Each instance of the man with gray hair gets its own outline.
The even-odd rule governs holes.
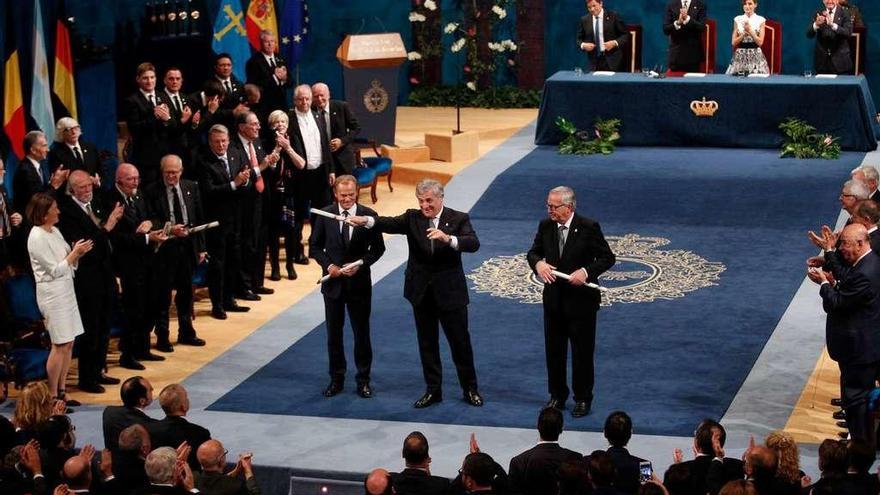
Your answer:
[[[24,212],[32,196],[38,192],[46,192],[54,194],[62,188],[68,179],[69,170],[63,167],[59,167],[49,176],[48,172],[42,168],[42,162],[47,158],[49,151],[48,142],[44,133],[36,130],[26,133],[23,142],[23,148],[26,155],[25,159],[20,162],[13,177],[12,188],[14,207],[15,211]]]
[[[186,389],[182,385],[174,383],[166,386],[159,394],[159,402],[166,415],[162,420],[146,424],[152,443],[154,447],[166,446],[176,448],[185,442],[192,448],[187,460],[191,468],[195,471],[200,469],[197,457],[197,450],[203,443],[211,438],[210,431],[199,425],[190,422],[185,418],[191,406]]]
[[[100,186],[103,173],[97,149],[95,144],[81,140],[82,131],[79,123],[71,117],[63,117],[56,122],[54,144],[51,148],[48,157],[50,170],[53,172],[60,167],[69,170],[85,170],[93,179],[96,186]]]
[[[439,181],[423,178],[415,187],[420,209],[409,209],[397,217],[374,217],[359,216],[351,217],[351,224],[377,229],[381,232],[406,235],[409,249],[403,295],[412,305],[416,325],[420,356],[427,389],[424,395],[414,403],[414,408],[424,408],[442,401],[442,368],[439,347],[439,329],[441,325],[448,341],[465,402],[477,407],[483,406],[483,399],[478,391],[468,324],[468,312],[469,296],[461,259],[461,252],[475,253],[481,244],[470,222],[468,214],[444,207],[444,187]]]
[[[564,410],[569,393],[566,377],[567,348],[570,341],[572,349],[572,388],[575,404],[571,416],[580,417],[589,414],[593,397],[596,318],[601,300],[600,292],[595,288],[586,287],[588,283],[598,283],[598,277],[613,266],[616,260],[596,221],[576,214],[576,195],[570,187],[560,186],[549,191],[546,204],[549,218],[541,221],[532,246],[527,255],[529,265],[544,283],[543,295],[545,350],[550,398],[546,406]],[[567,275],[564,280],[558,274]]]
[[[878,183],[880,183],[880,174],[874,166],[870,165],[863,165],[851,171],[851,178],[862,182],[866,186],[870,193],[869,199],[880,202],[880,191],[878,191]]]
[[[170,447],[161,447],[152,451],[146,458],[145,469],[150,485],[134,492],[135,495],[171,495],[195,493],[193,476],[188,465],[184,462],[178,463],[176,450]]]
[[[285,99],[286,88],[290,87],[292,83],[285,60],[277,54],[277,39],[275,33],[270,30],[264,30],[259,33],[260,45],[260,51],[252,56],[247,62],[245,68],[248,83],[257,85],[261,89],[263,106],[267,114],[275,110],[287,110]]]

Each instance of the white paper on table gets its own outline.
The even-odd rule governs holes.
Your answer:
[[[701,73],[697,72],[697,73],[692,72],[688,72],[684,74],[683,77],[705,77],[706,75],[705,73]]]
[[[616,74],[616,72],[612,71],[595,71],[591,72],[591,75],[600,76],[612,76]]]
[[[757,73],[750,73],[752,74],[748,74],[747,77],[752,78],[766,78],[770,76],[769,74]]]
[[[583,284],[587,287],[598,290],[601,292],[606,292],[608,289],[605,287],[600,286],[596,284],[590,282]],[[551,273],[558,278],[565,280],[570,280],[571,277],[567,274],[560,272],[556,270],[552,270]]]
[[[838,75],[836,74],[817,74],[816,73],[815,78],[829,79],[833,79],[838,77]]]

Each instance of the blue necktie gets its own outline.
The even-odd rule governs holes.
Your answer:
[[[594,41],[597,46],[597,47],[601,52],[600,40],[599,23],[599,19],[598,17],[594,17]]]

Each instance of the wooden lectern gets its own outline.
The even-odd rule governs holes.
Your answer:
[[[346,100],[358,119],[362,128],[361,136],[375,141],[381,144],[394,144],[398,93],[399,66],[407,59],[407,53],[399,32],[360,35],[347,35],[337,50],[337,58],[343,66],[343,70]]]

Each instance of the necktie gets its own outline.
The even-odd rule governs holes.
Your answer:
[[[83,157],[80,151],[80,150],[79,146],[75,146],[73,149],[76,160],[78,161],[80,165],[83,165],[84,163]]]
[[[43,186],[47,185],[44,175],[43,175],[41,166],[39,163],[35,163],[34,166],[35,169],[37,174],[40,179],[40,181]]]
[[[594,41],[599,51],[602,51],[602,47],[600,38],[600,34],[599,17],[595,15],[594,20]]]
[[[96,226],[100,226],[100,220],[95,214],[89,202],[85,206],[86,212],[89,217],[93,222]]]
[[[218,158],[223,162],[223,163],[228,177],[231,178],[231,171],[229,165],[228,160],[226,156],[222,156]]]
[[[276,65],[274,57],[269,57],[269,64],[271,69],[275,69],[276,67]]]
[[[343,221],[339,223],[341,223],[342,235],[343,242],[346,247],[348,247],[350,243],[350,230],[348,225]],[[349,214],[348,209],[343,212],[343,218],[348,218]]]
[[[0,193],[0,239],[7,238],[9,234],[10,222],[9,217],[6,206],[6,203],[2,193]]]
[[[177,224],[183,224],[184,222],[181,204],[178,196],[177,189],[174,185],[171,189],[172,197],[174,222]]]
[[[173,97],[173,101],[176,109],[178,113],[182,113],[182,109],[180,101],[178,95],[174,95]]]
[[[328,140],[332,138],[332,135],[330,123],[326,110],[322,108],[320,112],[321,120],[324,124],[326,129],[326,133]]]
[[[438,221],[438,217],[434,217],[429,219],[429,224],[430,228],[432,228],[436,229],[437,227]],[[431,253],[433,256],[435,248],[435,243],[434,239],[430,239],[430,247]]]
[[[148,97],[149,103],[150,101],[151,106],[155,107],[154,95],[153,94],[149,94]]]
[[[562,256],[566,239],[566,233],[567,227],[563,225],[558,227],[558,247],[560,259]]]
[[[689,0],[683,0],[682,5],[682,9],[683,7],[686,11],[689,7]]]
[[[254,147],[253,142],[249,142],[249,155],[251,167],[256,171],[259,167],[256,156]],[[257,175],[255,182],[255,187],[258,193],[262,193],[264,190],[264,184],[263,180],[262,175]]]
[[[228,80],[227,79],[224,83],[227,93],[227,94],[231,95],[233,91],[231,86],[231,82]]]

